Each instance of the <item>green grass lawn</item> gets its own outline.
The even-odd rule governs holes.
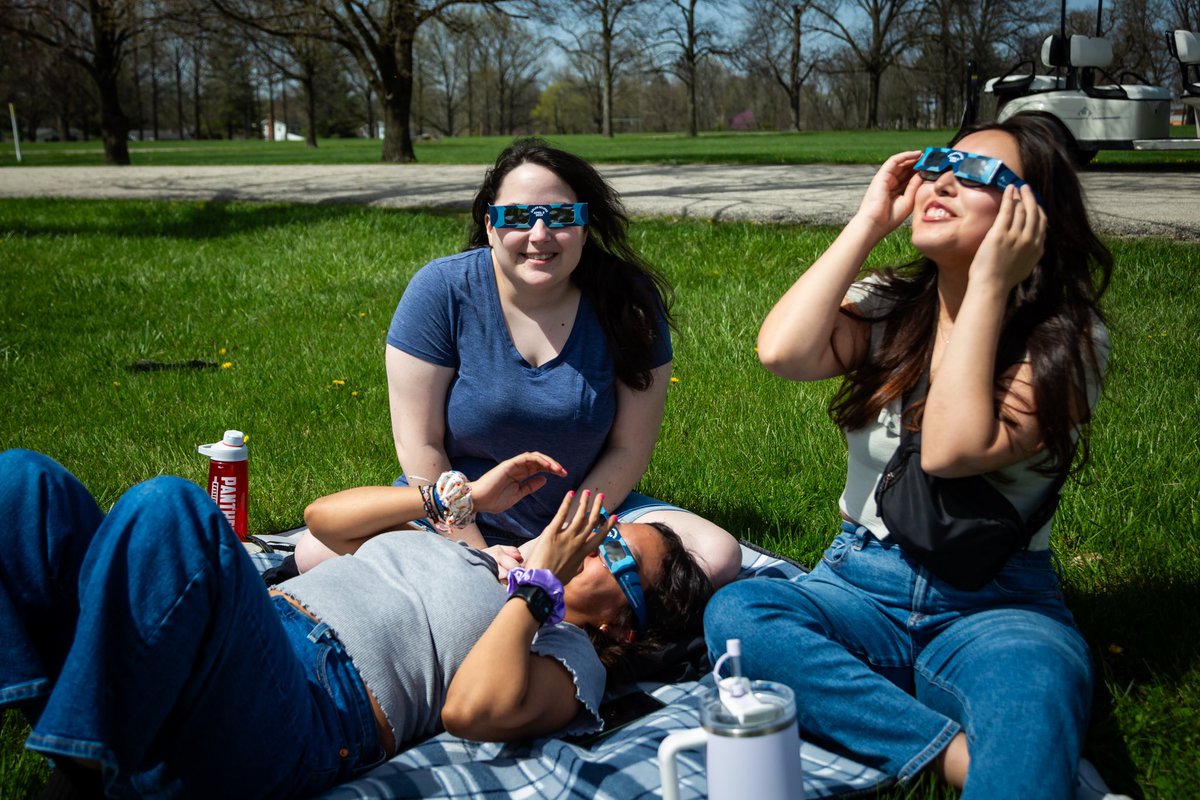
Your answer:
[[[5,398],[0,447],[24,446],[51,454],[82,478],[106,508],[131,484],[164,472],[203,482],[208,464],[194,449],[232,426],[250,433],[251,532],[264,533],[297,525],[306,502],[341,487],[392,481],[398,469],[391,443],[383,362],[384,331],[407,280],[428,259],[458,250],[466,232],[464,216],[341,206],[0,200],[0,380]],[[1055,532],[1069,599],[1093,650],[1100,677],[1088,753],[1114,786],[1130,792],[1138,782],[1151,798],[1191,798],[1200,784],[1200,526],[1200,300],[1195,280],[1200,245],[1156,240],[1112,240],[1118,264],[1110,299],[1114,367],[1095,422],[1092,462],[1079,482],[1069,483]],[[776,298],[834,237],[834,229],[645,218],[633,227],[635,242],[676,286],[676,364],[660,443],[640,489],[705,514],[742,537],[812,564],[834,532],[846,454],[843,439],[824,413],[833,384],[794,384],[775,378],[758,366],[753,349],[757,326]],[[23,723],[12,713],[5,718],[0,749],[0,797],[25,797],[45,776],[38,757],[22,756]],[[213,363],[212,368],[132,372],[139,359],[170,363],[193,359]],[[875,255],[879,264],[906,258],[908,242],[897,234]],[[913,795],[936,798],[940,791],[922,784]]]
[[[753,132],[711,132],[692,139],[681,133],[623,134],[610,139],[597,135],[568,135],[548,137],[557,144],[596,163],[725,163],[764,164],[839,163],[878,164],[895,152],[946,143],[953,130],[890,131],[857,130],[795,133]],[[378,163],[381,154],[382,142],[359,139],[322,139],[314,151],[301,142],[269,142],[254,140],[130,142],[130,152],[133,165],[221,165]],[[417,161],[430,164],[489,164],[513,138],[508,136],[453,137],[415,143]],[[22,145],[23,166],[102,165],[104,160],[100,141],[26,144]],[[1105,151],[1096,156],[1096,165],[1189,169],[1200,169],[1200,150],[1164,152]],[[0,145],[0,167],[16,165],[15,148],[9,136]],[[1190,127],[1182,130],[1188,136],[1195,135]]]

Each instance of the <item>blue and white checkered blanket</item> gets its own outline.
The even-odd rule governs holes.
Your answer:
[[[667,705],[589,746],[548,738],[522,743],[476,743],[443,733],[405,751],[361,778],[339,786],[321,796],[329,800],[357,798],[465,798],[497,800],[501,798],[573,798],[629,800],[662,796],[657,751],[667,734],[699,726],[699,697],[712,684],[710,675],[701,680],[669,684],[641,684],[634,688],[649,692]],[[886,775],[805,742],[801,746],[806,798],[873,796],[875,790],[891,781]],[[801,566],[743,543],[742,578],[775,577],[792,580],[804,574]],[[681,799],[703,798],[707,795],[702,750],[680,752],[677,762]],[[252,555],[262,570],[279,562],[273,553]]]

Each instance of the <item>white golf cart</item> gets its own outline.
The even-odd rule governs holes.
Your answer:
[[[1189,139],[1170,137],[1170,117],[1173,95],[1170,89],[1153,85],[1129,71],[1114,76],[1105,71],[1113,61],[1112,42],[1100,36],[1099,21],[1095,37],[1065,34],[1066,0],[1062,2],[1060,33],[1046,38],[1039,53],[1043,65],[1054,70],[1051,74],[1038,74],[1033,59],[1020,62],[1002,76],[988,80],[983,91],[997,97],[997,120],[1002,121],[1022,111],[1041,111],[1056,117],[1069,136],[1075,157],[1081,165],[1089,162],[1100,149],[1173,150],[1200,149],[1200,137]],[[1189,31],[1168,32],[1168,42],[1184,74],[1183,102],[1194,107],[1200,104],[1200,74],[1189,76],[1189,69],[1200,73],[1200,37]],[[1099,0],[1096,20],[1101,20],[1103,0]],[[968,114],[974,114],[974,103],[968,103]]]

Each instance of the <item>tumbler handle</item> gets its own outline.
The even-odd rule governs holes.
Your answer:
[[[663,740],[658,749],[658,756],[663,793],[663,800],[678,800],[679,793],[676,758],[677,753],[681,750],[697,748],[705,744],[707,740],[707,733],[703,727],[681,731],[670,734]]]

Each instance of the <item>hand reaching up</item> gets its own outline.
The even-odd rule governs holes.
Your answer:
[[[600,514],[604,496],[585,490],[580,495],[580,502],[568,521],[568,514],[575,493],[568,493],[564,498],[555,516],[541,534],[537,548],[527,561],[526,567],[552,570],[564,586],[578,573],[585,558],[595,552],[616,521],[615,515],[606,519]]]
[[[549,473],[563,478],[568,472],[556,461],[539,452],[526,452],[505,460],[469,485],[476,512],[495,513],[505,511],[521,500],[544,486],[548,478],[540,473]]]
[[[996,218],[973,259],[969,275],[969,281],[996,281],[1006,294],[1028,277],[1043,255],[1048,221],[1030,186],[1026,185],[1018,189],[1009,185],[1004,191]]]
[[[916,191],[921,182],[920,177],[912,169],[921,156],[921,151],[906,151],[892,156],[882,165],[873,178],[866,192],[856,215],[874,227],[881,238],[897,228],[907,219],[914,209]]]

